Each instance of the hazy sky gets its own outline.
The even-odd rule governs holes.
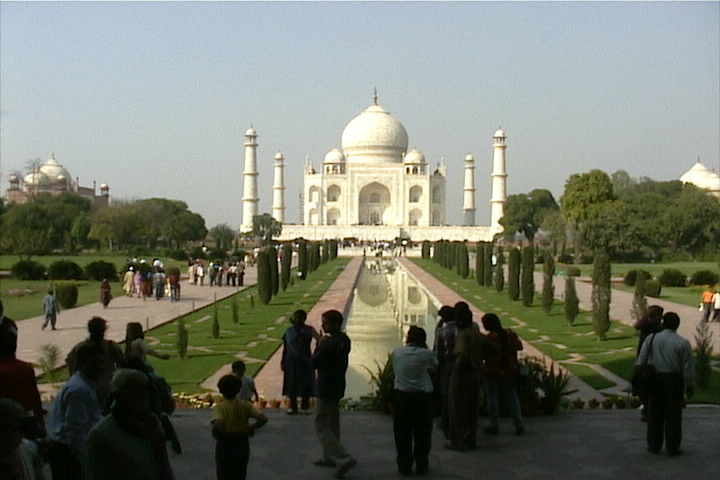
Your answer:
[[[405,125],[410,147],[420,149],[433,167],[444,156],[448,166],[448,220],[459,225],[462,217],[462,160],[468,152],[476,156],[477,223],[489,224],[492,134],[500,125],[508,134],[508,190],[510,194],[546,187],[559,199],[569,175],[598,168],[610,173],[619,169],[658,180],[677,179],[699,159],[716,172],[720,165],[720,2],[563,3],[483,2],[309,2],[12,3],[0,2],[0,188],[7,189],[9,173],[25,170],[29,160],[54,155],[84,186],[108,182],[112,199],[163,197],[182,200],[206,219],[208,228],[223,222],[236,229],[240,223],[244,132],[251,124],[258,132],[260,213],[270,212],[273,155],[281,150],[285,157],[287,222],[298,222],[303,162],[307,155],[318,167],[327,151],[339,145],[344,125],[370,105],[377,86],[380,104]]]

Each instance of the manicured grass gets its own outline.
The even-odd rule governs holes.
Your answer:
[[[557,300],[549,316],[544,313],[540,305],[540,296],[536,295],[532,306],[524,307],[521,301],[511,301],[508,297],[507,286],[503,292],[498,292],[494,287],[480,287],[473,278],[463,279],[453,271],[447,270],[430,260],[422,259],[412,259],[421,267],[485,312],[493,312],[499,315],[504,326],[511,327],[525,340],[531,343],[546,355],[557,361],[569,360],[573,354],[583,355],[586,363],[597,364],[629,381],[632,375],[638,336],[632,327],[616,322],[612,322],[605,341],[598,341],[593,329],[590,312],[581,311],[572,326],[568,326],[564,316],[562,302]],[[596,388],[603,388],[611,386],[610,382],[601,377],[590,368],[563,362],[563,365],[588,384]],[[720,373],[713,371],[712,376],[711,387],[704,392],[698,392],[692,401],[699,402],[720,403]]]
[[[718,261],[711,261],[707,262],[678,262],[656,263],[612,263],[612,277],[624,277],[627,272],[631,270],[641,269],[649,272],[655,277],[660,276],[665,269],[677,269],[689,276],[698,271],[703,270],[708,270],[717,272],[719,268]],[[580,265],[571,265],[580,268],[582,276],[591,276],[593,267],[591,264],[582,264]],[[564,270],[570,265],[559,263],[556,270]]]
[[[26,281],[3,277],[0,281],[0,297],[3,302],[5,314],[17,321],[41,315],[43,314],[42,300],[52,283],[46,280],[38,281]],[[94,281],[81,281],[78,285],[78,297],[77,306],[99,302],[100,282]],[[112,282],[112,291],[114,296],[119,296],[122,292],[120,282]]]
[[[697,307],[700,302],[701,297],[704,287],[700,286],[674,287],[663,286],[661,290],[660,299],[677,303],[689,306]],[[634,292],[634,287],[628,286],[623,283],[614,283],[613,288],[632,293]],[[647,297],[648,305],[652,305],[653,301],[653,297]]]
[[[246,361],[249,375],[254,375],[260,367],[280,346],[283,333],[289,325],[288,319],[295,310],[302,309],[309,311],[337,277],[349,260],[339,258],[321,266],[304,281],[295,279],[285,292],[281,292],[267,305],[260,305],[255,286],[217,303],[220,337],[213,339],[212,332],[214,306],[210,306],[183,317],[189,333],[188,359],[178,358],[176,345],[178,320],[147,332],[146,337],[152,343],[159,342],[152,347],[161,352],[170,354],[172,358],[168,362],[150,357],[150,361],[158,373],[167,379],[175,392],[196,393],[204,391],[199,385],[222,366],[237,360],[239,352],[245,352],[245,356],[259,362]],[[239,309],[239,324],[232,323],[232,297],[237,298]],[[254,307],[251,309],[251,295],[254,299]]]

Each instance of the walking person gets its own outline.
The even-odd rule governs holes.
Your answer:
[[[341,330],[344,320],[343,316],[338,310],[329,310],[322,314],[322,329],[324,333],[318,341],[312,357],[312,365],[317,371],[315,418],[315,430],[323,450],[323,458],[315,462],[317,466],[337,467],[336,477],[341,478],[358,463],[347,451],[340,441],[339,403],[344,395],[346,384],[345,377],[348,365],[348,359],[351,348],[351,342],[348,336]]]
[[[313,339],[318,337],[317,333],[312,327],[305,325],[307,314],[304,310],[298,310],[293,313],[291,320],[292,326],[288,327],[282,338],[283,344],[281,367],[283,374],[283,395],[289,398],[290,404],[287,414],[298,414],[298,397],[301,397],[301,409],[309,414],[310,399],[314,386],[314,372],[311,362],[311,344]]]
[[[215,455],[217,480],[245,480],[250,453],[249,437],[253,436],[255,430],[263,426],[268,421],[267,417],[248,401],[240,398],[238,394],[242,386],[241,379],[234,375],[225,375],[218,381],[218,388],[223,397],[223,402],[217,404],[213,411],[212,422],[212,434],[216,441]],[[254,418],[255,422],[250,425],[249,418]]]
[[[52,288],[48,290],[48,292],[43,298],[43,307],[45,318],[42,327],[43,331],[49,324],[51,326],[52,330],[56,330],[56,325],[57,317],[60,311],[60,308]]]
[[[523,345],[516,333],[509,329],[504,329],[497,315],[491,313],[483,316],[482,321],[484,329],[488,332],[487,337],[495,347],[485,360],[485,367],[483,371],[487,410],[490,423],[485,427],[484,432],[493,435],[497,435],[499,431],[499,401],[501,395],[508,404],[515,428],[516,435],[522,435],[525,431],[522,421],[522,415],[516,387],[517,383],[518,367],[517,352],[523,349]]]
[[[702,315],[702,322],[708,322],[711,316],[713,308],[713,299],[714,293],[712,289],[711,285],[708,285],[701,295]]]
[[[648,393],[648,416],[647,437],[648,451],[658,455],[664,441],[667,454],[671,456],[679,455],[682,436],[682,411],[686,394],[689,399],[694,393],[694,383],[693,360],[690,342],[676,333],[680,323],[680,317],[673,311],[663,314],[662,324],[663,330],[652,335],[644,342],[635,365],[652,365],[655,369],[654,381]]]
[[[147,362],[147,356],[149,355],[162,360],[168,360],[171,358],[169,354],[163,354],[158,352],[150,347],[144,338],[144,334],[141,323],[136,322],[127,323],[126,329],[125,350],[125,356],[137,356],[149,367],[150,371],[154,371],[153,367]]]
[[[720,287],[717,287],[712,299],[713,303],[713,310],[714,312],[713,317],[713,321],[716,322],[720,322]]]
[[[416,326],[410,326],[406,339],[406,345],[395,349],[392,355],[392,364],[395,377],[394,382],[394,396],[395,408],[393,418],[393,429],[397,456],[396,460],[399,471],[402,475],[411,475],[414,462],[416,475],[422,475],[428,472],[428,459],[431,448],[433,411],[432,393],[434,388],[431,376],[439,364],[433,352],[427,348],[425,330]]]
[[[111,286],[107,279],[103,279],[100,286],[100,302],[103,306],[103,308],[107,308],[109,304],[112,299]]]
[[[133,293],[134,285],[134,267],[130,266],[123,276],[123,290],[127,296],[132,297]]]

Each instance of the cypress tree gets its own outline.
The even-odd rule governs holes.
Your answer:
[[[603,252],[595,255],[593,266],[593,288],[592,293],[593,315],[593,326],[599,340],[605,340],[607,332],[610,327],[610,323],[609,310],[611,298],[611,266],[609,258],[607,254]]]
[[[579,313],[579,300],[575,285],[575,279],[573,276],[567,275],[565,281],[565,297],[564,310],[565,316],[568,326],[572,326]]]
[[[239,306],[238,295],[236,294],[237,295],[233,295],[231,302],[231,307],[232,321],[235,325],[239,323]]]
[[[181,359],[187,359],[188,338],[189,336],[187,326],[186,326],[184,317],[181,317],[177,323],[177,341],[176,343],[178,355]]]
[[[257,284],[258,298],[262,304],[269,304],[272,297],[272,287],[271,268],[269,255],[266,250],[261,250],[258,255],[256,262],[257,274]]]
[[[523,305],[527,307],[531,306],[534,298],[534,254],[532,246],[529,246],[522,249],[522,263],[521,284]]]
[[[298,247],[298,267],[299,277],[303,280],[307,279],[308,269],[308,259],[307,242],[304,240],[300,240]]]
[[[551,254],[547,253],[545,255],[543,267],[544,274],[544,278],[542,294],[542,306],[543,310],[546,314],[550,314],[554,303],[554,290],[553,279],[555,272],[555,265],[554,260]]]
[[[329,240],[325,239],[323,242],[322,252],[321,257],[321,263],[326,263],[329,259]]]
[[[291,271],[292,253],[292,245],[289,241],[283,244],[282,251],[281,271],[280,282],[280,286],[284,292],[287,288],[290,280]]]
[[[484,265],[484,269],[483,273],[484,277],[484,285],[488,287],[492,286],[492,262],[493,244],[489,242],[485,243],[484,254],[485,258]]]
[[[218,304],[216,301],[213,305],[213,312],[212,333],[212,337],[216,339],[220,337],[219,315],[218,308]]]
[[[320,242],[314,242],[315,253],[314,257],[315,261],[315,264],[313,270],[314,271],[318,269],[321,263],[321,246]]]
[[[518,300],[520,296],[520,268],[521,254],[519,248],[514,247],[509,250],[508,277],[508,295],[511,300]]]
[[[268,250],[269,260],[270,261],[271,285],[272,296],[276,296],[279,291],[279,279],[277,251],[275,247],[271,246]]]
[[[496,267],[495,274],[495,287],[498,292],[502,292],[504,288],[504,282],[505,278],[504,267],[505,262],[504,257],[503,246],[498,246]]]
[[[636,321],[645,316],[647,312],[647,303],[645,286],[646,276],[646,272],[640,269],[637,272],[631,314],[632,318]]]
[[[485,242],[478,242],[476,246],[475,271],[476,282],[480,286],[485,286],[484,264],[485,260],[484,247]]]
[[[462,243],[459,247],[459,254],[458,271],[460,275],[463,279],[467,278],[469,274],[469,257],[467,248],[466,244]]]

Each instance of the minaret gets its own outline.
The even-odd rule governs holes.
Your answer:
[[[491,193],[491,230],[494,235],[503,231],[503,227],[499,224],[499,220],[504,216],[504,206],[507,200],[506,183],[507,174],[506,171],[506,158],[505,154],[506,146],[506,133],[500,128],[494,133],[493,154],[492,188]]]
[[[258,214],[258,204],[259,200],[257,192],[257,178],[258,174],[257,167],[257,132],[251,127],[245,133],[246,140],[244,144],[245,148],[245,153],[243,177],[243,194],[242,201],[243,211],[242,222],[240,228],[240,233],[248,233],[253,231],[253,217]]]
[[[272,217],[280,223],[284,223],[284,213],[285,209],[284,202],[284,192],[285,188],[284,183],[284,167],[283,163],[284,159],[282,152],[278,152],[274,158],[274,181],[272,189],[273,193],[272,212]]]
[[[465,157],[464,164],[464,187],[463,191],[464,195],[463,208],[463,225],[468,226],[475,226],[475,190],[475,164],[474,158],[470,153]]]

